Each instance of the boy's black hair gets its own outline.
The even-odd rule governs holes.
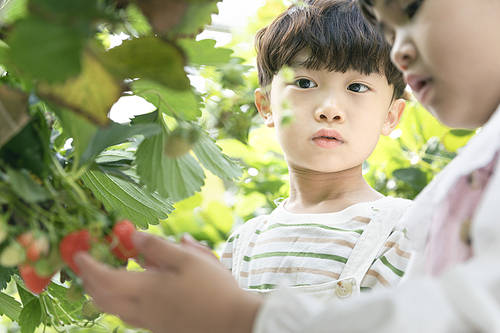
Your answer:
[[[356,0],[361,9],[363,14],[367,20],[369,20],[372,24],[376,24],[377,21],[375,16],[373,12],[373,0]]]
[[[386,76],[389,84],[394,86],[394,98],[401,98],[404,94],[405,84],[402,75],[390,61],[390,51],[391,47],[378,29],[365,20],[356,2],[352,0],[309,0],[300,5],[291,6],[268,26],[260,30],[256,36],[257,64],[260,87],[266,87],[270,85],[275,74],[285,66],[290,66],[297,53],[302,50],[310,50],[310,56],[302,65],[312,70],[327,69],[331,71],[345,72],[350,69],[359,71],[364,74],[380,73]]]

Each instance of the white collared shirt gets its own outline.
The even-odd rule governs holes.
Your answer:
[[[471,260],[454,267],[437,278],[426,275],[423,269],[423,251],[429,229],[429,225],[436,208],[453,188],[458,179],[488,164],[500,149],[500,106],[482,129],[459,154],[422,192],[404,217],[409,237],[413,240],[415,254],[412,259],[411,266],[405,277],[405,282],[395,291],[374,292],[362,298],[341,305],[334,302],[321,303],[311,298],[284,289],[269,298],[259,311],[253,330],[254,333],[309,332],[369,332],[373,333],[410,332],[500,332],[500,163],[496,163],[496,169],[490,179],[474,218],[471,232],[474,256]]]

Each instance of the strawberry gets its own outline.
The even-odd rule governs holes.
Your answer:
[[[59,245],[59,249],[62,259],[78,276],[80,272],[78,268],[74,261],[74,255],[79,252],[82,251],[88,252],[90,249],[90,234],[88,230],[80,230],[71,233],[65,236],[62,240]]]
[[[24,233],[18,236],[17,239],[18,243],[22,245],[25,249],[33,242],[34,238],[32,232],[24,232]]]
[[[132,233],[136,230],[134,224],[128,220],[121,220],[114,225],[111,235],[107,235],[106,239],[111,245],[111,251],[118,259],[125,260],[132,258],[137,256],[137,252],[131,238]]]
[[[29,264],[23,264],[18,267],[20,275],[24,281],[27,288],[31,291],[36,294],[40,294],[46,287],[50,282],[53,275],[48,277],[42,277],[37,274],[35,268]]]
[[[43,235],[36,237],[30,232],[25,232],[17,237],[17,241],[26,251],[26,255],[27,259],[31,262],[36,262],[41,256],[45,256],[49,251],[49,243],[47,237],[43,236]]]

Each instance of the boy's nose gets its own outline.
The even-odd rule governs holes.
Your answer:
[[[343,122],[345,118],[345,116],[342,111],[337,108],[332,106],[327,106],[329,107],[323,107],[316,110],[315,115],[315,119],[320,122]]]

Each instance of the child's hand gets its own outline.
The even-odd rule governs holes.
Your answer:
[[[250,332],[258,309],[262,301],[258,297],[246,293],[239,288],[230,273],[221,265],[213,265],[213,258],[199,251],[191,251],[185,246],[173,243],[145,233],[135,232],[133,236],[136,248],[154,268],[143,272],[128,272],[122,269],[114,269],[96,261],[87,254],[81,252],[75,256],[75,260],[80,269],[83,282],[87,291],[93,298],[97,306],[103,311],[117,315],[130,324],[157,332]]]
[[[191,235],[186,233],[187,234],[184,234],[180,240],[181,244],[196,251],[201,251],[199,252],[205,254],[208,256],[214,259],[218,262],[220,262],[216,255],[214,254],[210,248],[196,241]]]

